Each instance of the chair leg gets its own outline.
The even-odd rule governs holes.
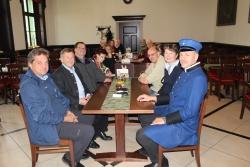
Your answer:
[[[222,100],[221,99],[221,85],[219,83],[218,85],[217,91],[218,95],[218,101]]]
[[[163,149],[159,144],[158,149],[158,167],[162,167],[163,153]]]
[[[235,98],[235,94],[234,96],[235,92],[235,85],[233,85],[232,88],[232,100],[236,99]]]
[[[7,104],[7,88],[4,88],[4,96],[5,104]]]
[[[191,156],[194,157],[194,153],[192,149],[190,152],[191,152]]]
[[[72,141],[70,144],[70,154],[71,166],[74,167],[76,166],[74,155],[74,145]]]
[[[32,167],[35,167],[38,157],[37,152],[36,154],[37,149],[36,146],[31,145],[30,148],[31,146],[31,155],[32,163]]]
[[[12,90],[12,103],[15,104],[16,91],[17,90]]]
[[[195,150],[195,157],[197,165],[197,167],[201,167],[200,158],[200,150],[198,146]]]
[[[242,102],[242,106],[240,115],[240,119],[242,119],[244,114],[245,104],[244,98],[243,96]]]
[[[236,97],[238,100],[239,96],[239,82],[237,80],[235,84],[236,93]]]
[[[212,81],[208,82],[210,83],[209,86],[210,86],[209,90],[209,94],[212,95],[212,91],[213,85]]]

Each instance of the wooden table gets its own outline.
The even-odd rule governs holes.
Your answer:
[[[145,161],[146,157],[142,155],[137,152],[125,152],[125,114],[148,114],[153,113],[153,109],[154,105],[150,102],[138,102],[136,99],[139,95],[144,93],[147,94],[149,93],[148,85],[143,85],[138,82],[137,78],[133,78],[131,81],[131,91],[130,108],[126,110],[102,110],[101,108],[107,94],[110,85],[104,84],[99,87],[89,101],[82,111],[83,114],[113,114],[115,117],[116,151],[116,152],[97,153],[95,156],[96,160],[101,162],[112,161],[112,165],[118,164],[123,161],[138,161],[142,160]]]

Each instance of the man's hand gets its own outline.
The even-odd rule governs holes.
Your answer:
[[[109,78],[104,78],[106,79],[102,82],[107,83],[109,83],[113,81]]]
[[[161,125],[166,123],[164,122],[166,122],[164,117],[159,117],[155,118],[155,120],[150,124],[153,125]]]
[[[86,105],[91,97],[92,96],[88,95],[84,98],[82,98],[79,100],[79,104],[84,105]]]
[[[137,97],[137,101],[144,102],[146,102],[151,101],[156,102],[156,96],[151,96],[144,94],[141,95]]]
[[[73,115],[75,114],[73,113],[69,111],[68,111],[66,115],[65,117],[64,115],[64,122],[74,122],[74,123],[78,122],[78,120],[77,116]]]
[[[107,76],[105,77],[112,78],[112,74],[113,75],[111,71],[109,70],[108,69],[105,75]]]
[[[91,100],[90,99],[92,96],[92,94],[87,93],[85,99]]]

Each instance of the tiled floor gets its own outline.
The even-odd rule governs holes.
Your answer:
[[[201,141],[201,163],[203,167],[250,167],[250,112],[247,110],[242,120],[239,119],[241,105],[241,101],[239,100],[216,112],[205,118],[204,124],[243,135],[248,137],[248,139],[230,134],[222,131],[203,126]],[[29,167],[31,166],[29,145],[26,130],[22,129],[24,126],[23,122],[16,105],[9,104],[0,106],[0,117],[2,121],[0,124],[0,167],[11,167],[15,166],[22,167]],[[182,152],[180,153],[172,153],[164,154],[168,157],[171,167],[196,167],[195,159],[191,157],[190,152]],[[61,160],[62,154],[52,154],[50,155],[40,155],[38,160],[37,167],[67,167]],[[139,126],[128,126],[126,129],[126,149],[129,151],[133,151],[139,148],[139,146],[135,140],[135,133]],[[230,99],[223,99],[219,102],[215,96],[209,96],[209,100],[207,108],[207,113],[208,113],[225,104],[230,102]],[[110,141],[103,141],[97,138],[97,142],[101,145],[101,148],[96,150],[90,150],[94,153],[98,152],[113,151],[115,150],[115,145],[114,140]],[[124,162],[117,165],[117,167],[141,167],[149,163],[149,161],[143,162]],[[102,166],[91,158],[80,161],[87,167],[100,167]],[[108,133],[109,134],[114,137],[114,127],[110,125]]]

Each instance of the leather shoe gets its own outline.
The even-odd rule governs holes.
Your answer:
[[[94,148],[95,149],[100,148],[100,145],[93,140],[92,140],[89,145],[90,148]]]
[[[163,155],[162,167],[169,167],[168,159],[164,156]]]
[[[158,163],[150,163],[150,164],[143,166],[146,167],[157,167],[158,165]]]
[[[82,155],[81,159],[86,159],[90,157],[91,156],[87,153],[85,151]]]
[[[166,157],[163,157],[162,166],[163,167],[169,167],[168,161]],[[158,167],[158,163],[155,162],[144,166],[145,167]]]
[[[104,132],[99,132],[99,134],[97,136],[104,140],[108,140],[106,141],[112,140],[112,137],[105,134],[107,133]]]
[[[76,167],[86,167],[84,165],[79,162],[76,164]]]
[[[67,158],[66,154],[65,153],[63,157],[62,156],[62,161],[71,167],[71,160]],[[77,163],[76,163],[75,167],[84,167],[84,165],[79,162]]]
[[[148,155],[145,149],[143,147],[138,150],[139,154],[140,154],[147,157]]]

